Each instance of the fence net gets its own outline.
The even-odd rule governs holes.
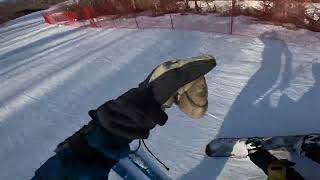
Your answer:
[[[283,39],[298,43],[310,44],[319,43],[320,37],[316,36],[311,31],[320,32],[320,0],[204,0],[200,1],[180,0],[80,0],[61,4],[51,9],[44,13],[45,18],[54,17],[52,21],[67,25],[73,24],[107,28],[136,28],[140,29],[155,28],[191,30],[206,32],[213,32],[257,37],[266,36],[262,38]],[[266,31],[276,32],[278,33],[265,33]],[[295,32],[288,33],[288,29]]]

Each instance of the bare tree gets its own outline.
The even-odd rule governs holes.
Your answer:
[[[189,0],[184,0],[185,2],[185,10],[188,11],[190,9],[189,4]]]
[[[200,10],[197,0],[194,1],[196,10],[199,14]]]
[[[212,12],[211,6],[210,5],[208,1],[209,0],[205,0],[207,7],[208,11],[211,12]]]

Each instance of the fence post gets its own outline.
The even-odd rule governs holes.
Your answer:
[[[136,4],[135,0],[132,0],[132,4],[135,12],[134,13],[134,17],[137,28],[138,30],[139,28],[138,22],[136,18],[137,7],[136,9]]]
[[[233,34],[233,26],[234,22],[235,8],[236,0],[232,0],[232,8],[231,12],[232,10],[231,15],[231,21],[230,34]]]
[[[173,21],[172,18],[171,14],[169,14],[171,23],[171,28],[174,29]]]
[[[134,17],[137,28],[139,29],[139,26],[136,18],[136,14]]]
[[[115,21],[113,16],[111,19],[115,29],[116,28],[117,28],[116,22]]]

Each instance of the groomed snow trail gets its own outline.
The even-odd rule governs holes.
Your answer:
[[[89,121],[88,111],[136,86],[157,65],[169,59],[197,56],[201,54],[211,54],[215,56],[219,65],[206,76],[209,90],[209,111],[202,120],[194,121],[190,119],[175,107],[168,110],[169,120],[165,127],[157,127],[146,142],[158,157],[172,169],[167,174],[173,179],[191,180],[196,179],[266,179],[265,175],[247,159],[214,159],[206,157],[204,151],[206,144],[215,137],[288,135],[320,132],[320,110],[320,47],[306,48],[297,46],[281,40],[271,40],[192,31],[105,29],[78,28],[45,25],[39,12],[12,21],[0,29],[0,179],[18,180],[31,178],[35,170],[51,156],[56,145]],[[320,175],[317,170],[320,166],[307,159],[292,155],[292,159],[297,161],[299,171],[308,179],[319,179]],[[109,179],[119,179],[113,173]],[[265,30],[265,34],[275,33]]]

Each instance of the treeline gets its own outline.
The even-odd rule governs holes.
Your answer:
[[[80,11],[85,7],[89,7],[94,8],[96,15],[121,14],[129,14],[147,11],[151,12],[154,15],[159,15],[167,13],[183,13],[187,12],[203,14],[210,13],[218,13],[223,16],[235,16],[242,15],[254,17],[259,20],[272,22],[281,24],[290,23],[297,27],[306,28],[315,31],[320,31],[320,17],[320,9],[312,4],[312,2],[319,2],[320,0],[257,0],[261,3],[259,7],[253,6],[249,3],[252,0],[225,0],[231,3],[225,3],[227,7],[223,11],[217,10],[217,6],[223,3],[223,1],[205,0],[200,1],[194,0],[80,0],[75,4],[66,8],[67,11]]]
[[[0,2],[0,24],[24,15],[37,11],[49,8],[51,5],[55,4],[66,1],[64,0],[6,0],[8,1],[4,1]]]
[[[289,23],[297,27],[302,28],[308,29],[314,31],[320,31],[320,7],[313,4],[315,2],[320,2],[320,0],[313,0],[314,2],[312,4],[311,0],[260,0],[261,8],[252,7],[244,6],[239,2],[244,2],[247,0],[238,0],[235,5],[231,13],[235,16],[242,15],[254,17],[260,20],[264,21],[268,21],[280,24],[284,24]]]

